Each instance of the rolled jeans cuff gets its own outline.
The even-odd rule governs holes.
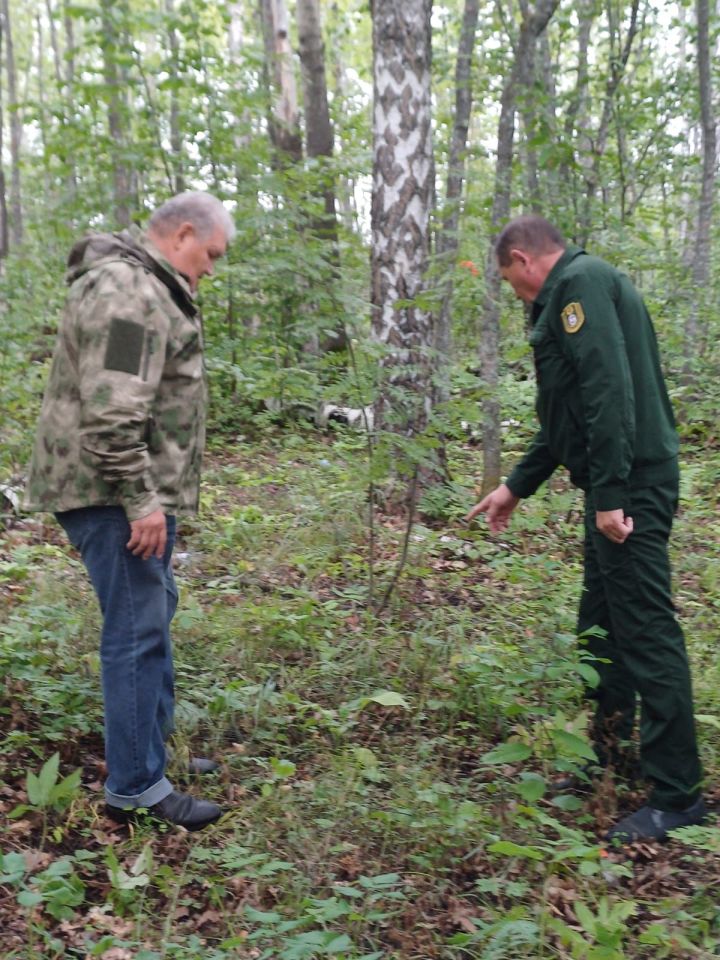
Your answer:
[[[173,787],[167,778],[163,777],[162,779],[136,796],[125,796],[114,793],[105,788],[105,795],[107,803],[111,806],[123,809],[149,808],[162,801],[173,791]]]

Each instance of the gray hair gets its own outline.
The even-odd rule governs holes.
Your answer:
[[[185,222],[191,223],[204,238],[219,227],[223,230],[228,242],[234,238],[236,229],[231,215],[218,198],[206,192],[196,191],[188,191],[172,197],[155,210],[149,221],[148,227],[161,235],[165,235],[180,227]]]

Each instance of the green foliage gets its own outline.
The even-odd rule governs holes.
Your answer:
[[[80,782],[81,771],[77,770],[65,778],[59,779],[59,754],[55,753],[45,762],[38,775],[28,770],[27,779],[27,791],[30,807],[42,810],[51,809],[61,813],[77,794]],[[17,809],[14,815],[20,815]],[[18,808],[23,813],[23,808]]]

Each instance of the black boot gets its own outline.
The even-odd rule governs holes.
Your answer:
[[[190,831],[196,831],[216,821],[222,815],[222,809],[213,802],[193,797],[194,796],[174,790],[160,802],[147,808],[120,808],[106,803],[106,812],[109,817],[119,823],[133,822],[145,814],[150,816],[185,828]]]
[[[647,806],[642,807],[634,813],[622,819],[610,829],[606,835],[608,841],[619,840],[622,844],[644,839],[661,841],[666,839],[669,831],[686,826],[700,825],[705,821],[707,813],[703,798],[699,797],[692,805],[681,811],[664,811]]]

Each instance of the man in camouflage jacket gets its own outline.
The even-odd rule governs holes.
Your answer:
[[[174,790],[165,776],[165,741],[173,729],[173,673],[169,626],[178,600],[171,565],[176,513],[197,513],[205,426],[206,388],[201,324],[193,298],[199,280],[210,273],[235,231],[223,204],[209,194],[191,192],[174,197],[153,213],[146,234],[134,228],[118,234],[95,234],[75,244],[68,260],[68,294],[41,414],[27,485],[26,508],[53,512],[83,557],[104,614],[101,648],[108,776],[105,788],[108,812],[117,819],[126,819],[128,809],[148,808],[159,817],[195,830],[213,821],[221,812],[217,805]]]

